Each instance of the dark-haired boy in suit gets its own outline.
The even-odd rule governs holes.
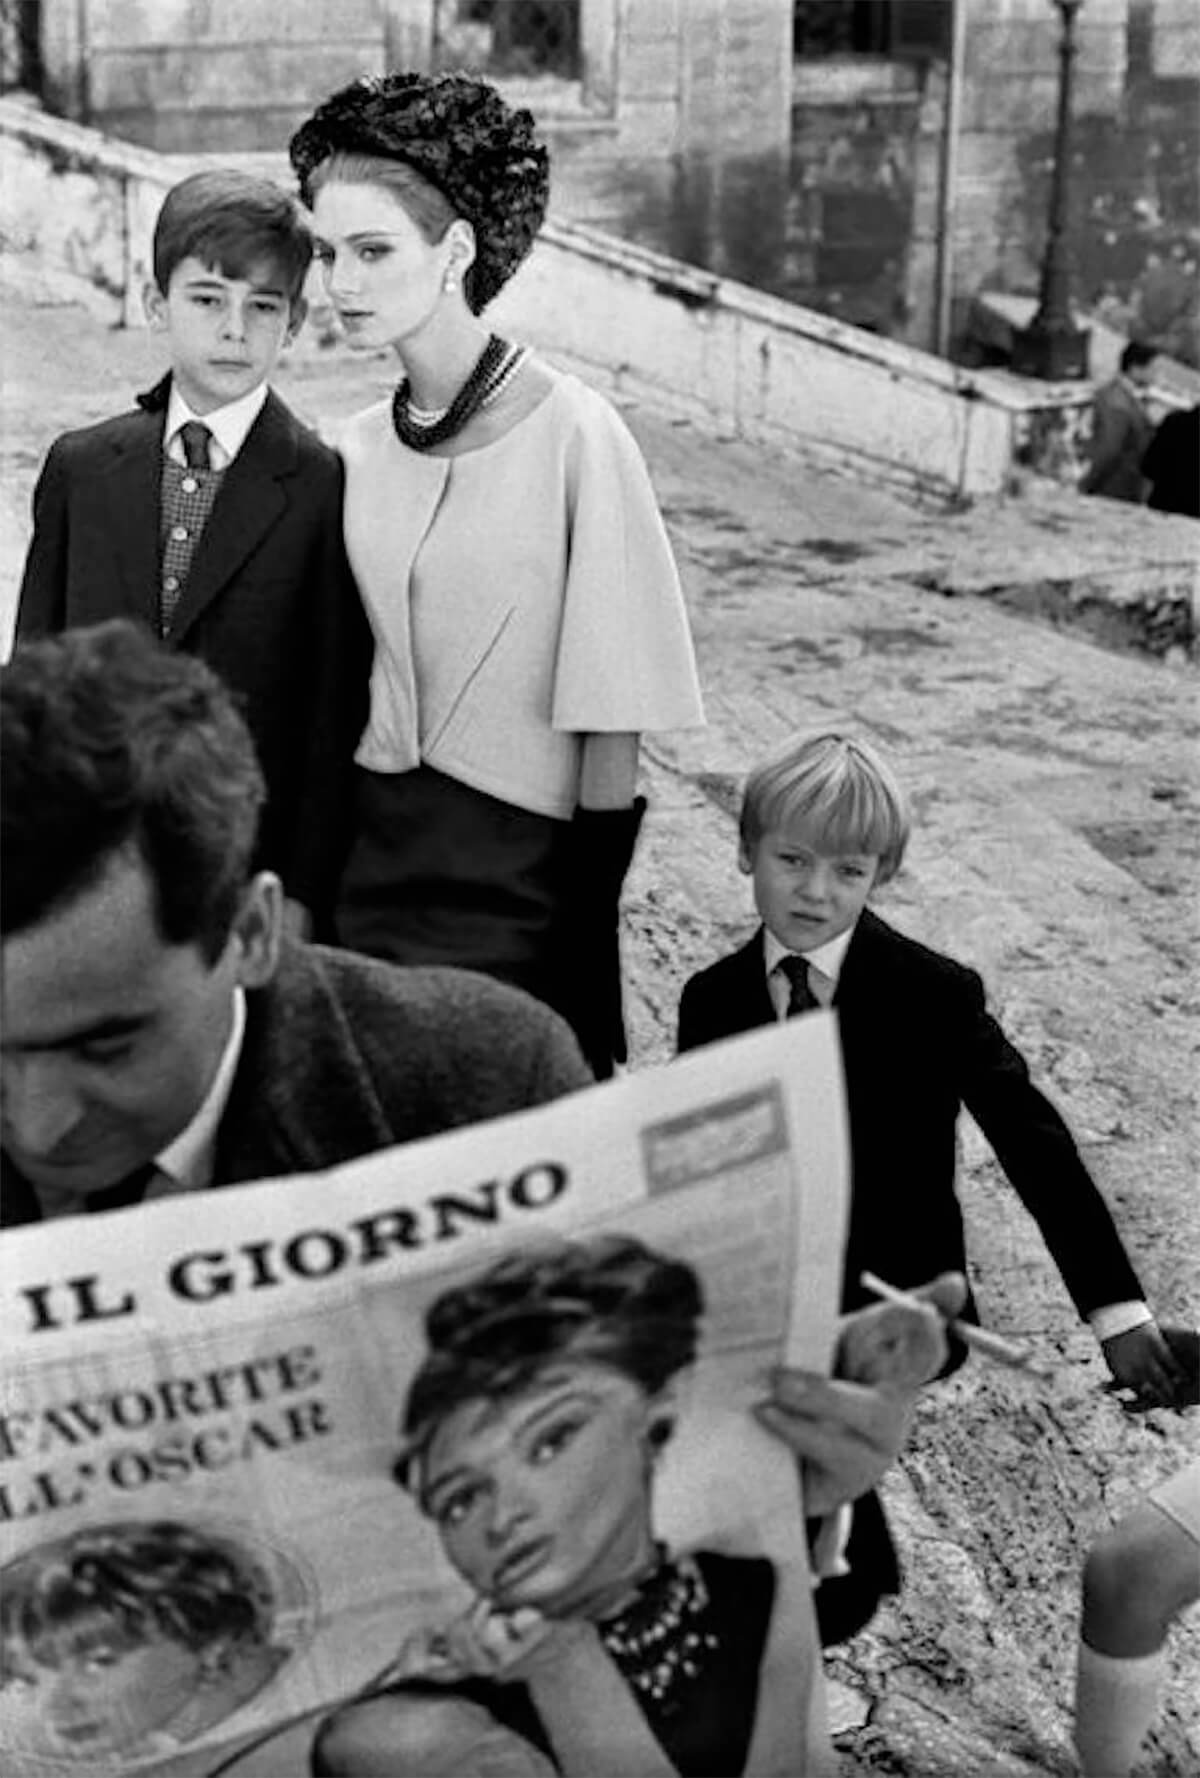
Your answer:
[[[144,292],[148,318],[169,340],[171,371],[128,413],[58,437],[49,451],[33,497],[34,531],[21,586],[16,628],[18,641],[118,616],[134,617],[174,647],[203,657],[239,696],[269,788],[258,862],[279,872],[300,927],[325,925],[345,847],[352,756],[365,719],[371,644],[342,539],[342,467],[338,455],[304,426],[269,388],[269,378],[305,318],[303,288],[313,249],[307,226],[295,202],[271,182],[235,169],[212,169],[184,179],[169,192],[154,228],[154,281]]]
[[[972,1114],[1037,1225],[1080,1313],[1089,1320],[1114,1377],[1148,1403],[1173,1405],[1182,1375],[1152,1316],[1110,1214],[1061,1116],[1030,1080],[1027,1065],[988,1010],[977,972],[901,934],[868,909],[869,898],[900,868],[911,827],[907,799],[890,769],[870,746],[838,733],[794,738],[748,775],[740,818],[739,867],[751,880],[762,925],[747,944],[687,981],[680,1005],[678,1047],[686,1050],[826,1004],[839,1015],[848,1107],[852,1176],[843,1309],[855,1309],[869,1298],[858,1281],[865,1268],[902,1287],[942,1270],[966,1270],[962,1212],[955,1190],[957,1119],[964,1107]],[[871,1519],[856,1510],[856,1534],[866,1537]],[[834,1604],[826,1583],[818,1592],[818,1607]],[[851,1538],[851,1577],[861,1569]]]

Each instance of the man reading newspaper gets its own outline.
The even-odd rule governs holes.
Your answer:
[[[250,868],[262,786],[246,732],[221,684],[197,661],[168,654],[130,625],[115,623],[20,648],[1,676],[4,853],[2,1213],[6,1226],[44,1223],[51,1250],[73,1260],[66,1279],[51,1295],[35,1282],[22,1299],[31,1334],[104,1331],[116,1317],[90,1261],[108,1217],[66,1223],[80,1214],[144,1204],[149,1210],[214,1186],[311,1171],[570,1093],[590,1079],[569,1033],[554,1015],[516,992],[459,971],[406,971],[281,939],[278,881]],[[814,1524],[872,1485],[897,1452],[918,1382],[941,1361],[937,1317],[924,1317],[913,1352],[871,1340],[893,1310],[864,1314],[845,1380],[778,1365],[755,1412],[804,1465],[805,1510]],[[232,1381],[211,1369],[164,1397],[175,1417],[245,1406],[274,1379],[283,1393],[299,1388],[305,1367],[283,1359]],[[20,1484],[10,1475],[0,1483],[0,1524],[80,1507],[53,1469],[38,1468]],[[170,1444],[147,1473],[153,1485],[221,1466],[230,1447],[205,1435],[184,1453]],[[224,1300],[236,1286],[191,1254],[175,1279],[182,1294]],[[242,1257],[256,1291],[276,1283],[262,1238]],[[396,1226],[359,1234],[376,1259],[405,1246]],[[325,1424],[296,1407],[284,1441],[300,1442]],[[280,1430],[254,1419],[244,1439],[271,1450]],[[142,1475],[141,1460],[126,1459],[116,1487]],[[239,1563],[220,1533],[214,1540],[232,1574]],[[954,1309],[956,1283],[941,1285],[942,1306]],[[14,1420],[2,1454],[18,1455]]]

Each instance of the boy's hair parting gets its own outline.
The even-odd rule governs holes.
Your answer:
[[[6,937],[29,928],[91,889],[122,851],[141,856],[154,887],[159,934],[170,944],[197,944],[211,964],[222,952],[251,870],[265,788],[249,732],[225,684],[198,658],[163,648],[149,632],[125,619],[20,644],[0,671],[0,844],[4,861],[4,893],[0,903],[0,929]]]
[[[307,218],[295,199],[271,181],[235,168],[214,168],[195,173],[171,187],[158,215],[153,236],[153,272],[158,289],[165,295],[175,268],[190,256],[230,278],[245,278],[268,262],[279,275],[289,303],[294,307],[301,295],[312,258],[313,242]]]
[[[908,798],[890,767],[868,742],[837,732],[793,736],[749,773],[744,790],[739,825],[742,852],[750,858],[764,833],[780,827],[802,826],[815,844],[830,851],[878,855],[880,862],[878,881],[884,884],[900,870],[912,822]]]
[[[1121,354],[1119,365],[1122,372],[1147,366],[1155,360],[1159,354],[1156,348],[1143,342],[1132,341],[1126,345]]]

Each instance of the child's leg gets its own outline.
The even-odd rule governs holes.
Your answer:
[[[1200,1461],[1179,1472],[1095,1542],[1085,1564],[1076,1697],[1075,1742],[1086,1778],[1125,1778],[1156,1715],[1166,1659],[1164,1646],[1171,1622],[1200,1597]]]

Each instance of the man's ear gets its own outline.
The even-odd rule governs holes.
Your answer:
[[[142,297],[144,313],[151,328],[160,331],[165,330],[167,323],[166,298],[154,280],[149,280],[143,286]]]
[[[283,890],[279,879],[273,872],[263,871],[255,875],[245,889],[231,932],[231,940],[238,948],[237,979],[242,988],[253,989],[265,985],[273,976],[278,966],[283,930]]]

